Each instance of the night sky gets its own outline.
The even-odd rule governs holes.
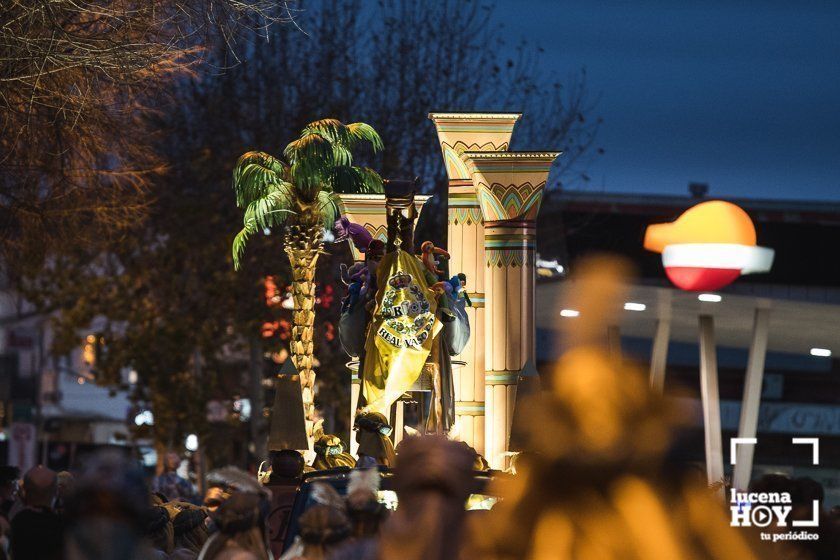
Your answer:
[[[589,169],[593,180],[586,190],[686,194],[688,181],[709,182],[712,196],[742,196],[766,198],[840,199],[840,2],[711,0],[704,2],[642,0],[608,2],[584,0],[499,0],[495,13],[510,34],[511,44],[526,36],[546,49],[543,70],[565,76],[576,68],[585,67],[591,89],[600,99],[596,112],[605,119],[598,139],[607,152]]]

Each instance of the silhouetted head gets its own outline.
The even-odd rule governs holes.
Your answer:
[[[318,504],[308,508],[300,517],[300,537],[306,545],[316,545],[329,546],[337,544],[347,538],[350,534],[351,528],[350,521],[346,513],[337,508],[327,505]]]
[[[179,454],[173,451],[169,451],[165,456],[164,461],[164,471],[169,472],[176,471],[180,465],[181,461],[181,458]]]
[[[295,479],[302,476],[304,468],[304,461],[303,457],[298,451],[286,449],[284,450],[270,452],[270,459],[272,470],[272,477],[279,478]]]
[[[55,472],[42,466],[36,466],[28,471],[24,477],[23,482],[23,500],[26,505],[32,507],[51,507],[55,498],[57,489],[57,477]]]
[[[97,454],[85,463],[77,480],[75,491],[68,497],[63,516],[65,523],[65,552],[68,559],[124,560],[142,557],[145,545],[142,536],[145,531],[147,519],[145,515],[149,506],[149,493],[145,485],[142,471],[136,463],[130,462],[120,453],[107,451]]]
[[[211,515],[220,532],[230,534],[247,531],[256,527],[261,527],[263,522],[262,518],[261,497],[257,495],[243,492],[235,492]]]
[[[267,503],[262,495],[245,492],[234,492],[211,516],[218,530],[209,537],[202,551],[202,558],[215,559],[223,557],[222,552],[228,549],[239,549],[250,552],[260,560],[268,560],[269,556],[265,530],[265,516],[267,512]]]

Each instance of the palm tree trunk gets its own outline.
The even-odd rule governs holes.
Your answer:
[[[318,225],[291,225],[287,239],[286,250],[292,268],[293,324],[291,335],[291,356],[300,375],[308,438],[312,438],[312,426],[315,420],[314,399],[314,391],[315,373],[313,369],[313,349],[315,306],[315,278],[316,265],[322,243],[322,226]]]

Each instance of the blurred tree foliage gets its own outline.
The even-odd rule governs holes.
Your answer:
[[[42,258],[48,250],[66,244],[89,243],[102,237],[116,237],[130,230],[154,201],[153,186],[169,164],[154,147],[156,132],[147,126],[148,120],[168,97],[174,79],[198,75],[202,70],[208,43],[221,43],[232,56],[273,24],[289,20],[289,9],[282,0],[164,0],[152,2],[52,0],[48,2],[26,0],[3,3],[0,13],[0,253],[7,266],[16,266],[23,260]]]
[[[291,313],[280,306],[267,307],[263,279],[270,274],[281,288],[290,282],[278,231],[253,239],[240,272],[233,272],[229,248],[239,221],[229,177],[238,156],[248,150],[280,151],[307,122],[326,117],[370,123],[382,136],[386,150],[380,155],[360,158],[386,178],[420,177],[424,191],[437,195],[421,215],[419,238],[444,243],[446,179],[430,111],[524,111],[513,138],[513,149],[558,148],[565,151],[551,177],[552,190],[587,180],[585,169],[599,151],[594,143],[599,124],[582,70],[565,76],[541,75],[542,49],[524,42],[509,44],[503,26],[492,18],[492,4],[477,0],[443,0],[433,3],[408,0],[317,0],[295,2],[294,22],[265,29],[266,41],[243,44],[233,65],[228,42],[218,35],[209,36],[204,55],[215,71],[172,78],[164,94],[156,95],[156,113],[144,114],[137,130],[124,125],[113,132],[148,144],[166,168],[149,183],[143,220],[114,234],[47,254],[17,277],[26,296],[45,310],[55,310],[55,352],[62,355],[77,347],[90,324],[100,325],[105,345],[97,367],[102,383],[117,383],[123,366],[133,367],[139,374],[137,397],[152,403],[159,444],[179,443],[191,431],[210,434],[203,407],[209,399],[249,393],[259,419],[265,356],[284,352],[283,325]],[[337,267],[351,260],[346,246],[329,245],[318,270],[320,308],[317,315],[315,353],[319,362],[317,404],[327,418],[326,428],[347,437],[349,413],[349,378],[335,331],[342,288]],[[253,423],[250,436],[260,457],[265,418]]]

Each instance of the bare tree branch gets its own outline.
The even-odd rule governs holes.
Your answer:
[[[125,229],[144,217],[142,210],[149,205],[149,185],[166,166],[154,147],[160,132],[149,127],[150,119],[167,100],[174,81],[194,76],[206,55],[205,45],[220,43],[228,49],[247,48],[251,39],[265,36],[272,24],[291,20],[289,5],[273,0],[175,0],[136,2],[129,0],[13,0],[4,4],[0,18],[0,227],[3,241],[0,250],[7,264],[22,257],[27,239],[46,245],[60,241],[87,242],[110,229]]]

